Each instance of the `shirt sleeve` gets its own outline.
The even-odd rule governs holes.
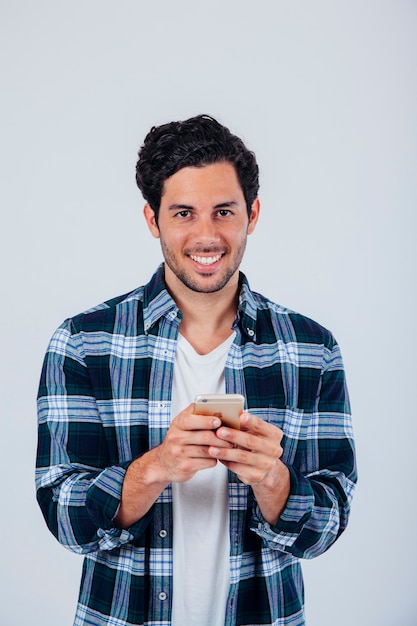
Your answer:
[[[123,481],[128,464],[111,464],[104,428],[92,390],[87,368],[83,357],[82,342],[78,335],[72,333],[71,321],[67,320],[53,335],[44,360],[38,394],[38,441],[36,471],[37,499],[48,527],[61,544],[76,553],[85,553],[101,550],[110,550],[133,540],[143,533],[151,516],[151,511],[128,530],[116,528],[113,521],[119,509]]]
[[[286,463],[290,473],[290,494],[285,508],[275,526],[271,526],[263,517],[258,505],[254,502],[251,529],[260,536],[269,548],[284,551],[298,558],[312,558],[321,554],[329,548],[345,529],[349,518],[351,503],[357,478],[355,454],[350,406],[342,360],[339,347],[336,342],[324,361],[319,395],[316,404],[316,410],[305,418],[308,422],[305,439],[302,443],[303,453],[298,463]],[[285,451],[285,435],[283,447]]]

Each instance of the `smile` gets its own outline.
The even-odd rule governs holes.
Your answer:
[[[215,263],[221,259],[222,255],[223,254],[219,254],[215,256],[205,257],[190,255],[190,258],[194,261],[203,265],[210,265]]]

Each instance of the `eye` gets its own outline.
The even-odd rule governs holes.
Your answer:
[[[189,217],[191,213],[190,214],[190,210],[186,209],[184,209],[175,214],[175,217],[178,217],[183,219]]]
[[[232,214],[232,212],[228,209],[221,209],[218,211],[218,215],[221,217],[226,217]]]

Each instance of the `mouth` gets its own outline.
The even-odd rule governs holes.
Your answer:
[[[201,265],[208,266],[212,265],[216,263],[221,259],[222,255],[222,253],[211,256],[210,256],[189,255],[191,259],[195,262],[200,264]]]

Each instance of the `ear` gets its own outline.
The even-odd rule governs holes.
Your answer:
[[[255,229],[259,217],[260,209],[260,203],[259,198],[256,198],[252,204],[251,209],[251,214],[249,218],[249,220],[247,232],[248,234],[252,234]]]
[[[151,233],[155,238],[159,238],[159,229],[156,222],[155,213],[148,203],[144,207],[143,212],[147,225]]]

